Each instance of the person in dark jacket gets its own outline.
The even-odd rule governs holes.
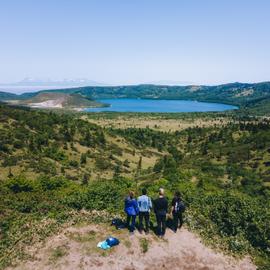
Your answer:
[[[159,237],[163,238],[165,234],[166,230],[166,217],[168,210],[168,201],[164,196],[164,190],[165,189],[161,188],[159,190],[159,196],[154,202],[154,211],[156,215],[157,227],[157,233]]]
[[[127,215],[127,220],[126,225],[129,229],[131,233],[133,233],[135,229],[136,216],[137,216],[139,212],[138,203],[137,205],[137,200],[135,199],[135,195],[133,191],[131,191],[130,190],[129,195],[125,200],[125,212]],[[130,223],[131,221],[131,225]]]
[[[183,202],[181,197],[181,193],[178,191],[176,191],[174,197],[172,201],[172,206],[171,213],[173,217],[173,228],[174,232],[177,232],[177,229],[182,227],[183,223],[183,217],[182,215],[185,210],[185,206]]]

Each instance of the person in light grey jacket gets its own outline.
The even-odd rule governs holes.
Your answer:
[[[143,223],[143,218],[145,221],[145,233],[148,234],[149,232],[149,225],[150,215],[150,211],[152,207],[152,203],[151,198],[147,196],[147,191],[144,187],[142,190],[142,195],[137,199],[139,211],[139,231],[141,234],[144,228]]]

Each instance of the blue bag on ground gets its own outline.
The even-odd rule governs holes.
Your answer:
[[[106,239],[107,244],[111,247],[118,245],[120,242],[117,238],[111,237],[110,237]]]
[[[104,250],[110,249],[111,248],[110,244],[109,246],[106,240],[101,242],[100,241],[97,245],[97,247],[98,247]]]
[[[118,245],[120,242],[117,238],[111,237],[108,238],[104,241],[98,243],[97,246],[98,247],[105,250],[109,249],[114,246]]]

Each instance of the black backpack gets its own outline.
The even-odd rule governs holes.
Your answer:
[[[117,218],[116,218],[112,220],[111,224],[113,227],[114,225],[116,229],[123,229],[127,226],[126,225],[121,219]]]
[[[186,207],[183,201],[179,200],[177,202],[176,200],[175,207],[175,212],[178,213],[183,213],[185,211]]]

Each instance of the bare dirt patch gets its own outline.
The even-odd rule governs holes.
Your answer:
[[[33,259],[22,263],[15,267],[10,269],[27,270],[25,269],[46,270],[52,269],[61,270],[85,269],[118,270],[140,270],[165,269],[172,270],[176,269],[185,270],[197,269],[204,270],[231,270],[252,270],[256,269],[248,257],[240,260],[218,253],[202,244],[200,239],[195,235],[184,228],[175,234],[168,229],[165,240],[158,239],[154,234],[146,235],[141,235],[136,232],[135,235],[129,235],[126,230],[122,230],[118,231],[110,227],[93,225],[79,227],[71,227],[56,236],[49,238],[43,246],[33,247],[29,251]],[[111,235],[120,238],[120,245],[106,251],[102,251],[96,247],[97,243]]]

